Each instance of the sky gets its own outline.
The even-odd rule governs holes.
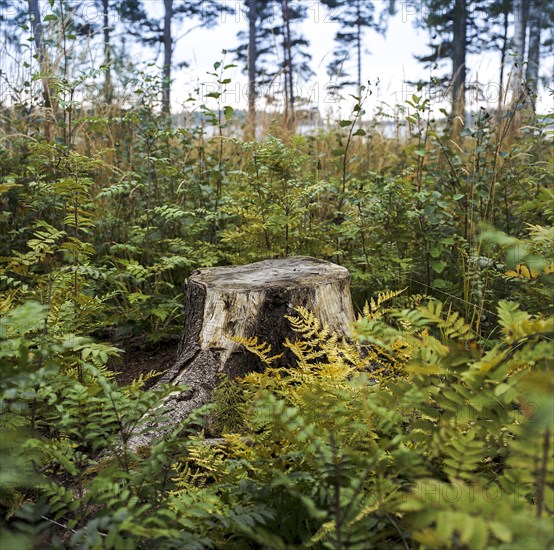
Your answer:
[[[422,78],[426,76],[422,66],[413,59],[413,53],[425,53],[426,33],[416,29],[413,23],[417,13],[413,14],[405,6],[391,19],[385,38],[373,31],[365,31],[364,50],[363,81],[371,80],[373,94],[371,103],[376,104],[381,100],[393,104],[401,102],[403,97],[414,92],[414,88],[402,84],[407,80]],[[222,49],[230,50],[238,45],[237,32],[247,29],[247,19],[241,11],[242,1],[226,1],[227,6],[235,10],[235,14],[220,14],[218,26],[213,29],[197,28],[179,42],[175,54],[176,62],[185,61],[191,63],[189,68],[175,74],[176,80],[173,89],[175,102],[179,103],[186,95],[191,84],[199,81],[205,84],[201,89],[208,92],[213,90],[215,80],[206,74],[212,67],[214,62],[222,59]],[[337,110],[337,100],[329,94],[330,80],[326,68],[335,47],[334,37],[341,25],[331,20],[332,12],[317,1],[311,0],[301,0],[308,17],[296,28],[310,43],[309,51],[312,56],[311,66],[316,74],[307,82],[297,82],[297,89],[301,96],[310,98],[319,108],[322,114]],[[246,78],[240,66],[227,74],[232,81],[225,96],[225,102],[240,109],[246,107]],[[161,9],[161,3],[151,0],[148,5],[154,13]],[[232,54],[228,53],[225,59],[228,63],[233,61]],[[354,54],[350,62],[355,63]],[[376,89],[376,81],[381,82]]]
[[[407,82],[430,79],[429,71],[413,57],[428,53],[429,32],[418,28],[416,24],[424,15],[422,2],[417,0],[396,0],[397,12],[390,18],[385,37],[367,29],[364,36],[363,82],[370,81],[371,94],[363,107],[370,113],[380,109],[394,116],[396,105],[404,104],[417,89]],[[247,21],[242,9],[244,5],[243,0],[219,0],[235,13],[219,13],[217,25],[212,29],[199,28],[198,21],[173,25],[173,36],[182,38],[176,43],[174,63],[187,62],[189,67],[173,71],[172,112],[191,109],[192,103],[183,103],[197,87],[200,91],[199,104],[203,102],[216,109],[215,101],[205,96],[216,89],[215,77],[206,74],[213,69],[213,64],[223,58],[222,49],[232,50],[238,45],[237,32],[247,30]],[[310,43],[309,50],[312,57],[311,66],[315,73],[308,82],[297,82],[298,95],[310,99],[325,119],[327,115],[347,117],[356,102],[346,92],[340,102],[329,94],[330,79],[326,71],[335,46],[334,37],[341,25],[331,20],[333,13],[316,0],[288,0],[300,2],[308,17],[297,28]],[[499,66],[500,56],[498,52],[484,52],[479,55],[469,56],[467,82],[470,89],[478,82],[484,94],[469,93],[467,97],[468,111],[478,111],[480,106],[496,108],[499,91]],[[246,109],[247,81],[241,66],[228,70],[225,76],[231,79],[221,103],[237,109]],[[98,3],[91,0],[74,2],[82,18],[101,25],[101,12]],[[143,68],[155,58],[152,51],[135,45],[130,53],[130,60],[137,68]],[[449,108],[448,97],[438,97],[437,90],[425,89],[418,94],[433,100],[434,109]],[[543,88],[539,94],[538,109],[542,112],[553,111],[553,97]],[[149,15],[163,17],[163,0],[144,0]],[[553,72],[554,56],[542,60],[542,72]],[[390,0],[375,0],[376,12],[385,10]],[[449,64],[445,63],[433,76],[442,76],[450,70]],[[146,70],[160,72],[162,59],[159,55],[156,66]],[[41,1],[43,17],[48,11],[48,2]],[[224,63],[233,63],[233,54],[227,53]],[[23,0],[11,0],[14,8],[15,4],[25,7]],[[354,68],[355,58],[354,52],[348,62]],[[264,102],[259,100],[259,111],[267,108]]]
[[[416,22],[424,15],[421,1],[397,2],[397,13],[389,19],[386,35],[382,36],[371,30],[365,30],[364,47],[363,82],[370,81],[371,95],[365,104],[368,111],[380,108],[392,113],[395,105],[402,103],[417,91],[408,81],[429,80],[429,71],[413,57],[428,53],[429,36],[427,31],[417,28]],[[187,34],[176,45],[175,62],[187,61],[190,67],[174,73],[173,102],[178,109],[192,88],[199,85],[203,95],[216,89],[215,79],[206,73],[213,70],[213,63],[223,58],[222,49],[230,50],[238,45],[237,32],[247,29],[246,15],[241,11],[243,1],[227,0],[225,4],[234,10],[233,14],[219,14],[219,25],[212,29],[197,28],[188,33],[190,27],[174,29],[174,35]],[[310,44],[309,50],[312,56],[311,65],[316,74],[307,82],[300,82],[297,89],[303,97],[309,97],[323,115],[340,112],[342,117],[354,104],[354,99],[348,98],[339,102],[328,93],[330,81],[326,68],[335,45],[333,38],[341,25],[331,20],[332,12],[315,0],[300,0],[308,16],[298,29]],[[500,56],[498,52],[485,52],[469,57],[468,87],[477,82],[481,85],[484,94],[468,94],[468,110],[476,111],[482,105],[496,107],[499,91],[499,68]],[[246,108],[247,81],[241,67],[229,70],[226,74],[232,81],[222,99],[223,103],[238,108]],[[425,89],[419,95],[432,98],[435,108],[448,107],[448,98],[438,97],[437,90]],[[162,15],[163,3],[159,0],[150,0],[147,5],[152,14]],[[543,90],[539,99],[543,108],[552,108],[552,98]],[[385,8],[389,0],[376,1],[377,10]],[[446,63],[434,76],[441,76],[450,69]],[[224,57],[226,63],[233,63],[232,53]],[[354,51],[350,62],[355,63]],[[210,98],[202,98],[209,103]]]

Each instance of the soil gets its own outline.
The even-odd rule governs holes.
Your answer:
[[[136,340],[130,341],[125,341],[111,342],[117,347],[125,352],[121,356],[121,358],[115,361],[111,361],[108,365],[109,370],[115,373],[115,380],[121,386],[129,384],[141,375],[146,375],[152,371],[156,371],[160,374],[148,380],[144,385],[144,389],[151,388],[166,370],[170,368],[174,363],[177,351],[179,340],[177,339],[153,345],[145,341],[141,342]]]

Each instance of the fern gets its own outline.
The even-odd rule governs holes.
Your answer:
[[[282,357],[282,354],[279,354],[271,356],[271,345],[264,343],[259,344],[257,337],[246,338],[237,336],[228,336],[229,339],[241,345],[250,352],[257,356],[265,366],[269,367],[275,361]]]
[[[369,303],[366,301],[362,311],[362,315],[359,315],[358,319],[359,323],[363,320],[370,321],[374,320],[382,316],[391,311],[391,309],[385,309],[381,307],[383,303],[391,300],[405,292],[406,288],[396,291],[391,291],[391,290],[379,293],[376,302],[372,297]]]
[[[329,335],[329,327],[326,325],[322,327],[320,321],[315,316],[315,315],[302,306],[296,308],[298,316],[285,316],[294,331],[300,334],[306,339],[317,337],[317,341],[324,341]]]
[[[430,300],[426,306],[420,306],[417,311],[419,312],[419,318],[425,323],[431,323],[439,329],[445,340],[469,340],[474,338],[472,330],[470,325],[466,324],[464,320],[459,313],[450,309],[447,312],[443,311],[443,304],[435,300]]]

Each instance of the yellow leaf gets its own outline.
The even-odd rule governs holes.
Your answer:
[[[20,184],[10,183],[1,183],[0,186],[0,194],[3,194],[8,192],[11,188],[18,187],[19,185]]]

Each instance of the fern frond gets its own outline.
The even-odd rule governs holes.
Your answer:
[[[459,313],[450,308],[445,312],[442,302],[435,300],[431,300],[428,304],[418,307],[415,321],[419,317],[420,325],[422,320],[424,324],[431,324],[440,329],[443,335],[446,340],[470,340],[474,338],[471,326],[465,323],[464,319],[460,317]]]
[[[446,456],[443,460],[443,467],[450,480],[471,480],[479,464],[483,459],[487,453],[487,449],[483,445],[483,441],[475,438],[476,433],[473,429],[465,433],[456,433],[447,441],[442,444],[442,453]]]
[[[380,317],[391,310],[389,308],[385,309],[381,308],[382,304],[393,299],[405,291],[407,288],[396,291],[387,290],[378,294],[376,302],[372,297],[368,304],[367,300],[363,308],[362,315],[358,317],[358,321],[364,320],[373,320]]]
[[[316,336],[320,339],[326,338],[329,334],[329,329],[326,324],[322,329],[321,323],[314,314],[301,305],[294,309],[296,310],[297,314],[296,316],[284,316],[289,321],[294,332],[301,334],[306,338],[312,338]]]
[[[518,303],[501,300],[498,304],[498,309],[499,323],[502,328],[505,343],[510,344],[522,338],[540,334],[546,334],[554,332],[554,316],[546,319],[532,318],[526,311],[521,311]]]
[[[264,364],[269,367],[275,361],[282,357],[283,353],[271,356],[271,345],[267,343],[258,343],[258,338],[256,337],[247,338],[238,336],[226,336],[231,340],[241,345],[250,352],[257,356]]]
[[[310,548],[326,539],[330,535],[336,531],[336,523],[333,519],[332,521],[325,522],[319,529],[310,539],[308,543],[306,544],[306,548]]]

